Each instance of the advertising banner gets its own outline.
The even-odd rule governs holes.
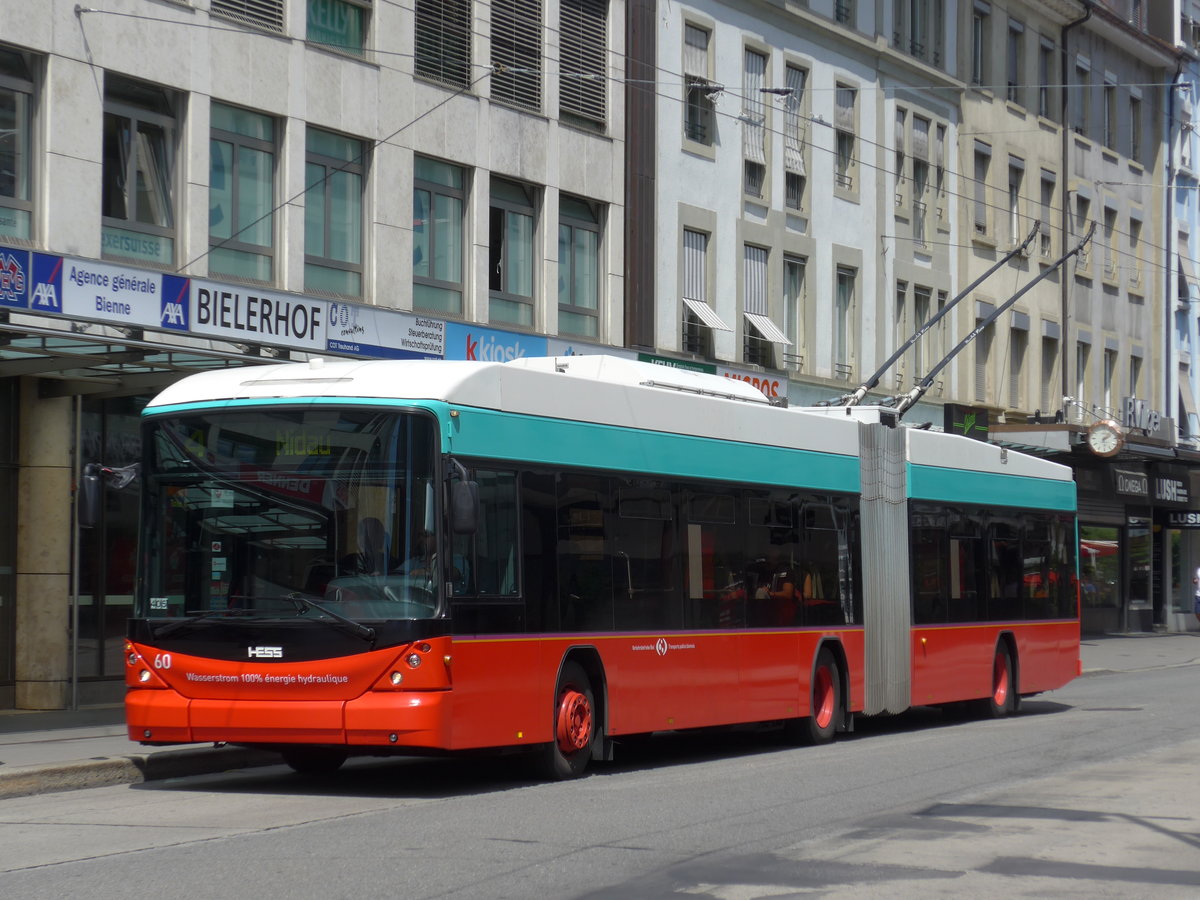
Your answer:
[[[326,351],[328,313],[331,302],[318,298],[287,294],[245,286],[223,285],[218,283],[192,279],[191,284],[191,330],[193,334],[204,335],[240,342],[264,344],[314,351]]]
[[[445,323],[440,320],[381,308],[345,303],[330,303],[326,334],[326,347],[328,351],[348,355],[387,359],[442,359],[445,353]]]
[[[449,322],[446,326],[446,341],[445,358],[455,360],[471,360],[504,362],[523,357],[542,357],[547,355],[547,340],[544,336],[530,335],[499,331],[465,323]]]
[[[31,310],[122,327],[161,328],[176,331],[188,331],[187,293],[188,279],[180,277],[93,261],[33,253],[32,265]]]

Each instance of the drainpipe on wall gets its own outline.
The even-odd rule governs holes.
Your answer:
[[[1168,88],[1166,134],[1167,159],[1166,164],[1166,191],[1165,228],[1163,244],[1165,279],[1165,305],[1162,346],[1167,369],[1164,381],[1165,393],[1164,402],[1161,408],[1165,411],[1174,411],[1177,419],[1179,409],[1178,396],[1178,360],[1173,357],[1174,333],[1173,321],[1176,298],[1171,286],[1176,285],[1178,266],[1173,264],[1177,247],[1174,231],[1174,207],[1176,200],[1176,170],[1174,148],[1176,92],[1183,74],[1183,65],[1180,59],[1174,78]],[[1178,420],[1176,426],[1175,443],[1177,447],[1181,429]]]
[[[1070,168],[1069,155],[1072,138],[1069,121],[1070,73],[1068,50],[1068,33],[1091,18],[1092,10],[1092,0],[1083,0],[1084,12],[1082,17],[1063,26],[1061,33],[1061,76],[1060,81],[1062,93],[1062,189],[1061,214],[1063,242],[1065,247],[1070,231]],[[1070,291],[1073,280],[1069,273],[1064,269],[1060,282],[1061,328],[1061,396],[1063,404],[1063,420],[1067,421],[1069,414],[1065,401],[1070,392],[1070,372],[1067,361],[1074,358],[1070,355]],[[1083,398],[1075,398],[1081,402]]]

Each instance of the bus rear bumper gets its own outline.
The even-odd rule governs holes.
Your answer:
[[[219,742],[238,744],[309,744],[381,747],[448,748],[450,695],[444,691],[412,692],[369,692],[349,701],[299,701],[211,700],[188,699],[171,690],[131,690],[125,702],[128,733],[131,740],[152,744]]]

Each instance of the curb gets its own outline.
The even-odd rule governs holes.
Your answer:
[[[0,770],[0,799],[4,799],[87,788],[140,783],[194,775],[211,774],[230,770],[280,764],[281,760],[278,754],[268,751],[243,748],[219,748],[206,747],[163,751],[118,757],[107,757],[63,763],[20,767],[9,771]]]

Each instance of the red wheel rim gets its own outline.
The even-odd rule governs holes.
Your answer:
[[[556,726],[556,735],[558,747],[565,753],[575,753],[585,748],[590,742],[592,730],[592,710],[587,696],[573,688],[567,688],[560,697]]]
[[[829,726],[834,717],[835,695],[833,676],[829,666],[822,666],[816,670],[813,689],[813,713],[817,726],[823,729]]]
[[[1005,655],[997,652],[994,662],[993,677],[993,703],[1000,708],[1005,705],[1009,689],[1009,673]]]

